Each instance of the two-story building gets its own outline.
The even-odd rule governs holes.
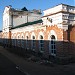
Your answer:
[[[74,34],[75,30],[75,6],[72,6],[64,4],[60,4],[56,6],[43,11],[44,13],[44,14],[42,17],[41,14],[40,10],[25,11],[12,8],[9,6],[5,7],[5,9],[3,15],[3,39],[11,39],[11,45],[16,47],[20,47],[20,48],[32,50],[36,52],[40,52],[46,57],[52,56],[60,58],[63,57],[67,57],[67,58],[71,57],[75,57],[75,32]]]

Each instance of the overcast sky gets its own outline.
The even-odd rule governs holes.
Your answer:
[[[6,6],[10,5],[14,8],[19,8],[20,9],[24,7],[25,7],[29,10],[36,9],[41,9],[42,11],[46,9],[50,8],[59,4],[61,4],[61,3],[70,5],[75,6],[75,0],[0,0],[0,30],[2,30],[2,17],[3,11],[5,7]]]

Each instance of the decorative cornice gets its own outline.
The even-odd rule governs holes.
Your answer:
[[[60,11],[50,14],[44,16],[41,18],[53,15],[60,13],[62,13],[73,14],[75,15],[75,13],[70,12],[61,10]]]

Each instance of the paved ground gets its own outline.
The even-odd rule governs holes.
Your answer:
[[[4,49],[6,49],[0,46],[0,54],[5,55],[3,56],[3,61],[0,59],[2,62],[0,63],[0,67],[2,65],[2,62],[6,62],[4,59],[6,58],[7,59],[8,58],[9,60],[6,61],[9,61],[10,60],[10,61],[12,61],[14,64],[18,66],[21,72],[24,72],[25,74],[27,74],[27,75],[75,75],[75,64],[69,64],[69,65],[54,65],[53,67],[50,67],[50,66],[48,67],[48,66],[41,65],[34,62],[29,62],[23,58],[21,57],[12,53],[11,53]],[[13,71],[12,70],[14,66],[13,65],[11,65],[12,68],[11,68],[11,71],[10,71],[10,69],[6,70],[7,67],[10,67],[8,65],[4,67],[4,68],[0,70],[1,73],[2,73],[3,70],[5,70],[6,73],[7,73],[7,71],[11,72],[11,74],[6,74],[6,75],[17,75],[17,74],[13,74]],[[5,75],[5,74],[2,74]],[[5,56],[5,57],[4,57]],[[1,75],[1,74],[0,74]],[[19,74],[18,75],[19,75]]]
[[[23,73],[18,69],[16,67],[16,65],[3,55],[0,53],[0,75],[27,75]]]

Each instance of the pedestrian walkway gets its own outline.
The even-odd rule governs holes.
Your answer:
[[[15,54],[11,53],[7,50],[1,46],[0,47],[0,53],[1,53],[14,63],[18,66],[15,67],[17,68],[23,72],[28,75],[75,75],[75,65],[74,65],[70,67],[61,65],[57,65],[53,67],[44,66],[36,63],[34,62],[30,62],[19,56]]]

